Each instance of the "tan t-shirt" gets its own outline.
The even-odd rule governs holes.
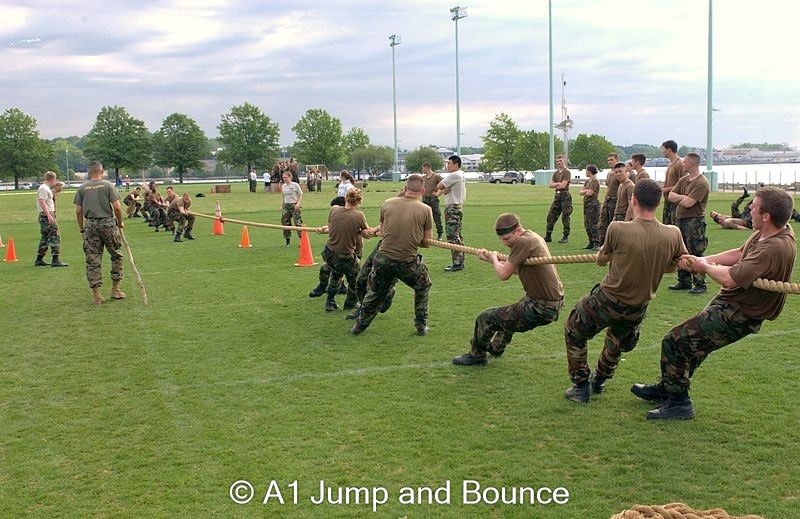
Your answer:
[[[637,183],[642,180],[645,179],[649,179],[650,177],[646,170],[644,169],[643,169],[635,175],[635,177],[634,182]]]
[[[419,247],[423,242],[426,230],[432,229],[433,219],[431,208],[417,199],[403,196],[405,197],[393,197],[386,200],[381,209],[380,216],[382,240],[379,249],[381,253],[393,260],[400,261],[409,261],[415,258]]]
[[[528,258],[550,256],[550,252],[542,237],[530,230],[526,230],[511,246],[508,260],[519,268],[517,272],[526,294],[534,299],[554,302],[559,301],[564,297],[563,287],[554,264],[539,265],[522,265]]]
[[[424,196],[433,196],[437,189],[438,184],[442,181],[442,177],[438,174],[432,173],[430,177],[423,175]]]
[[[632,197],[635,183],[628,178],[626,178],[625,182],[619,185],[617,193],[617,199],[614,211],[615,216],[619,215],[624,217],[629,213],[630,201]]]
[[[679,157],[674,162],[670,163],[665,173],[665,179],[663,187],[671,187],[675,186],[679,179],[685,175],[684,168],[683,159]]]
[[[584,205],[593,201],[598,201],[598,195],[600,187],[599,181],[596,177],[587,178],[583,186],[584,189],[593,191],[593,195],[589,196],[584,195]]]
[[[760,241],[761,231],[754,231],[741,248],[742,255],[738,262],[731,267],[729,272],[731,277],[739,286],[732,289],[723,288],[716,298],[740,308],[750,318],[765,320],[773,320],[780,316],[787,294],[759,289],[752,286],[754,280],[760,278],[788,282],[792,273],[797,251],[794,233],[791,227],[787,225],[780,233]]]
[[[191,205],[191,199],[185,202],[184,201],[183,197],[176,197],[169,203],[169,210],[180,211],[180,208],[184,208],[188,211]]]
[[[562,190],[562,189],[557,190],[557,192],[568,191],[569,187],[569,183],[571,179],[571,174],[570,170],[565,168],[565,169],[556,170],[553,174],[551,178],[551,182],[559,183],[567,180],[567,187]]]
[[[360,211],[351,208],[347,208],[339,206],[333,206],[330,210],[328,218],[329,238],[327,244],[328,248],[333,251],[340,254],[354,254],[357,250],[361,241],[360,232],[368,227],[364,214]]]
[[[679,204],[677,205],[676,214],[676,219],[699,217],[703,217],[710,193],[710,185],[707,179],[701,174],[690,180],[689,174],[680,178],[672,191],[677,194],[686,195],[698,202],[691,207],[684,207]]]
[[[617,195],[617,191],[619,186],[619,182],[616,177],[616,176],[611,169],[607,175],[606,182],[607,189],[606,193],[605,198],[616,197]]]
[[[668,267],[677,265],[679,258],[687,252],[679,229],[671,225],[665,225],[655,220],[646,220],[637,218],[629,222],[614,221],[609,225],[602,250],[604,254],[610,254],[607,274],[600,283],[604,291],[623,303],[632,306],[642,306],[655,298],[657,288]]]

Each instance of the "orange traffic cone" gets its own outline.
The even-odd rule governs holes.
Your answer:
[[[6,246],[3,244],[2,237],[0,235],[0,248],[2,248]]]
[[[299,251],[298,262],[294,265],[303,267],[314,266],[318,264],[314,262],[309,239],[306,231],[301,231],[300,249]]]
[[[18,261],[15,251],[14,243],[13,238],[9,237],[8,240],[8,246],[6,255],[4,261],[10,262],[14,261]]]
[[[252,247],[251,242],[250,244],[249,233],[247,227],[248,226],[243,226],[241,240],[239,247],[245,247],[247,248]]]
[[[212,235],[224,235],[223,223],[221,219],[222,217],[221,208],[218,200],[215,208],[215,214],[218,219],[214,220]]]

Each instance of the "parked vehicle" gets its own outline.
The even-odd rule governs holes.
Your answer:
[[[503,177],[498,180],[499,183],[507,183],[511,184],[522,183],[524,182],[524,178],[523,174],[512,171],[508,171]]]
[[[505,171],[499,172],[493,172],[485,173],[482,181],[492,183],[498,183],[505,174]]]

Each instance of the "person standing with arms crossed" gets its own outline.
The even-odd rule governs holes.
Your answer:
[[[700,156],[696,153],[689,152],[683,162],[683,166],[689,174],[681,177],[669,193],[669,199],[676,207],[676,224],[680,230],[686,247],[690,254],[701,257],[708,244],[706,232],[706,223],[704,215],[710,192],[710,185],[708,181],[701,173],[699,169]],[[668,286],[672,290],[687,290],[694,295],[703,294],[707,291],[704,274],[683,269],[678,269],[678,284]]]
[[[448,158],[447,165],[448,174],[437,186],[437,195],[445,193],[445,226],[448,243],[463,245],[462,227],[463,215],[463,206],[466,196],[465,178],[461,168],[462,161],[458,155],[453,155]],[[444,269],[447,273],[464,270],[464,252],[451,251],[452,264]]]
[[[666,226],[655,220],[655,212],[662,196],[660,186],[652,179],[644,179],[635,185],[632,202],[635,218],[628,222],[616,221],[609,225],[605,242],[596,259],[598,266],[609,265],[605,278],[574,306],[564,326],[569,376],[574,385],[565,391],[566,398],[579,403],[589,403],[590,393],[598,394],[604,391],[606,381],[612,378],[623,354],[634,349],[638,341],[640,325],[644,318],[650,301],[654,298],[664,273],[674,271],[680,259],[686,252],[679,230],[673,226]],[[590,371],[587,361],[587,342],[606,328],[605,340],[594,373]]]
[[[558,243],[567,243],[570,232],[570,216],[573,210],[571,195],[569,191],[569,185],[571,178],[571,174],[569,170],[566,166],[566,160],[564,156],[560,154],[556,156],[556,171],[553,173],[549,187],[555,190],[554,198],[547,216],[546,225],[546,233],[544,239],[545,242],[552,242],[551,234],[556,223],[561,216],[563,227],[563,235]]]
[[[677,204],[669,200],[669,193],[677,183],[679,179],[685,175],[683,159],[677,155],[678,144],[673,140],[668,140],[661,144],[661,149],[663,156],[667,158],[670,163],[665,173],[665,178],[662,190],[664,198],[664,205],[662,219],[662,223],[672,225],[676,225],[676,216]]]
[[[79,229],[83,236],[83,246],[86,258],[86,277],[93,292],[94,304],[101,304],[105,301],[100,292],[102,281],[102,260],[104,247],[108,250],[111,260],[111,275],[112,283],[111,298],[117,300],[125,299],[126,295],[118,288],[123,277],[123,257],[120,251],[122,241],[120,232],[124,227],[122,211],[119,196],[114,186],[108,181],[103,179],[105,172],[100,161],[91,161],[89,168],[89,180],[80,186],[75,194],[76,217]]]
[[[302,226],[303,222],[301,212],[302,189],[298,183],[292,181],[292,172],[286,171],[282,174],[283,182],[281,191],[282,197],[282,211],[281,224],[287,226],[291,225],[293,219],[295,226]],[[287,248],[290,244],[291,231],[284,229],[283,234],[285,241],[285,245]],[[301,237],[301,231],[297,231],[298,237]]]
[[[424,181],[424,190],[422,202],[430,207],[432,211],[433,217],[437,232],[437,240],[441,241],[443,233],[443,229],[439,201],[437,194],[437,186],[444,179],[438,174],[433,172],[430,162],[424,162],[422,165],[422,174]]]
[[[723,287],[701,312],[673,328],[662,338],[661,353],[661,380],[653,385],[634,384],[630,390],[638,397],[662,405],[646,414],[647,419],[692,419],[695,415],[693,404],[689,396],[692,375],[709,354],[760,330],[763,320],[774,320],[781,314],[786,298],[786,293],[763,290],[752,286],[757,278],[789,282],[796,258],[797,248],[793,230],[787,223],[792,213],[793,201],[791,196],[782,189],[774,187],[763,187],[756,191],[752,209],[754,231],[740,247],[706,257],[688,256],[681,259],[682,268],[707,274]]]
[[[418,251],[419,247],[428,247],[427,242],[432,236],[433,219],[431,209],[420,201],[423,191],[423,179],[421,175],[411,174],[407,180],[403,196],[391,197],[383,203],[380,214],[380,225],[369,232],[371,236],[378,234],[382,236],[368,279],[367,292],[362,302],[361,310],[351,331],[354,336],[366,330],[384,304],[397,278],[414,290],[415,327],[417,335],[424,336],[429,332],[428,323],[428,304],[431,284],[427,267]]]
[[[551,255],[541,236],[522,227],[518,217],[510,213],[503,213],[496,219],[495,230],[499,238],[511,250],[508,259],[500,261],[496,253],[481,249],[476,252],[479,259],[491,263],[498,278],[502,281],[509,280],[516,272],[526,293],[520,301],[507,306],[486,309],[477,316],[470,351],[454,358],[452,362],[456,365],[484,365],[488,363],[487,352],[494,357],[501,356],[512,339],[515,332],[524,332],[555,322],[563,305],[563,286],[554,265],[526,265],[525,261],[529,258]]]
[[[599,235],[599,228],[600,206],[598,199],[598,194],[600,189],[599,182],[596,177],[598,170],[594,164],[589,164],[586,168],[587,179],[579,193],[583,197],[584,209],[584,226],[589,241],[587,246],[583,249],[592,250],[598,250],[601,242]]]
[[[56,183],[56,174],[52,171],[47,171],[44,175],[44,181],[39,187],[37,193],[38,223],[39,221],[41,238],[38,246],[36,260],[34,266],[68,267],[68,263],[62,263],[59,258],[60,253],[61,237],[59,228],[56,219],[56,213],[55,200],[53,189]],[[43,259],[49,247],[51,251],[52,260],[51,264],[46,263]]]

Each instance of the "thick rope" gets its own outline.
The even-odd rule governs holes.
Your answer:
[[[135,264],[131,248],[128,241],[122,228],[119,228],[120,235],[125,246],[127,250],[130,263],[133,270],[136,276],[137,280],[143,300],[143,303],[146,307],[148,304],[148,299],[142,279],[140,273]]]
[[[763,517],[754,515],[734,516],[727,514],[725,510],[719,509],[702,510],[698,511],[694,510],[682,503],[672,503],[661,506],[636,505],[631,508],[611,517],[611,519],[698,519],[764,519]]]
[[[577,255],[545,256],[527,259],[524,264],[529,265],[583,263],[596,263],[597,254],[579,254]],[[297,231],[306,231],[327,234],[327,227],[302,227],[244,221],[231,219],[191,212],[194,216],[257,227]],[[763,290],[791,294],[800,294],[800,284],[769,280],[759,278],[753,282],[753,286]],[[431,246],[469,254],[477,255],[478,248],[470,247],[437,240],[429,239],[425,242]],[[500,261],[506,261],[508,256],[497,252]]]

